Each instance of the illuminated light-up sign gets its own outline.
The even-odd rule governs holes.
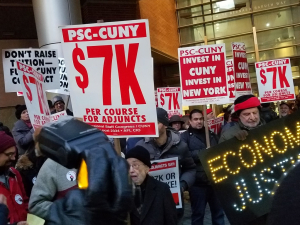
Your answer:
[[[279,179],[286,175],[288,170],[294,166],[297,161],[300,161],[300,114],[297,112],[284,118],[282,118],[250,131],[245,141],[240,141],[234,138],[207,150],[201,152],[200,158],[208,177],[211,181],[221,202],[227,216],[230,221],[231,225],[248,223],[268,213],[270,209],[272,197],[274,193],[274,189],[279,185]]]

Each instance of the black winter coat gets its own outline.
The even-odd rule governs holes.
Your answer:
[[[6,205],[2,204],[0,204],[0,224],[3,225],[7,224],[8,220],[8,209]]]
[[[141,210],[141,214],[140,215],[135,207],[130,215],[131,221],[131,225],[177,225],[177,215],[176,206],[174,202],[173,198],[168,185],[156,180],[152,176],[148,176],[146,185],[145,190],[145,194],[143,206]]]
[[[267,123],[268,123],[278,118],[277,114],[272,109],[268,108],[262,108],[260,114],[261,114],[261,118]]]
[[[140,140],[136,145],[140,145],[147,149],[150,154],[150,159],[152,160],[165,159],[174,157],[178,157],[178,160],[180,168],[180,178],[181,184],[185,182],[188,187],[182,187],[186,190],[194,184],[196,172],[196,166],[191,156],[190,152],[186,143],[180,140],[180,134],[168,129],[167,132],[168,139],[163,149],[160,148],[156,143],[153,138],[145,138],[144,140]]]
[[[181,134],[181,140],[185,142],[188,146],[197,169],[196,174],[195,186],[198,186],[209,185],[210,183],[207,177],[200,160],[199,155],[200,151],[206,149],[206,145],[205,134],[204,132],[202,135],[194,133],[192,129],[190,127],[187,131]],[[210,135],[210,143],[211,147],[217,145],[218,143],[218,138],[216,134],[211,131],[209,131]]]

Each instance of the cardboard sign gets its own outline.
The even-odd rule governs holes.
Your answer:
[[[222,126],[224,123],[224,117],[217,117],[217,118],[209,120],[207,122],[210,130],[216,134],[219,134],[221,130]]]
[[[182,116],[182,99],[181,92],[179,87],[167,87],[163,88],[157,88],[158,106],[166,110],[168,113],[169,118],[174,115],[177,115]]]
[[[62,111],[51,115],[51,122],[55,122],[59,120],[58,119],[62,116],[66,116],[67,115],[66,111]]]
[[[294,166],[300,157],[299,151],[300,143],[300,113],[294,113],[290,115],[274,121],[250,131],[245,141],[239,141],[235,137],[200,153],[200,159],[208,177],[211,181],[231,225],[249,224],[248,222],[253,221],[257,218],[269,212],[274,191],[274,189],[282,176],[286,175],[287,171]]]
[[[260,99],[262,103],[267,102],[281,101],[290,100],[295,100],[294,86],[291,67],[290,61],[289,57],[284,59],[279,59],[261,62],[255,63],[257,79]]]
[[[67,74],[65,63],[65,62],[64,58],[58,58],[59,62],[59,66],[60,82],[60,89],[47,90],[47,92],[62,94],[69,95],[69,92],[68,85],[69,87]]]
[[[226,59],[225,48],[225,44],[215,45],[199,46],[183,48],[178,49],[180,72],[180,76],[183,100],[185,105],[223,104],[228,103],[229,99],[228,100],[227,80],[225,64]]]
[[[45,92],[43,85],[44,85],[44,79],[43,75],[39,73],[31,67],[24,64],[20,62],[16,62],[16,64],[20,78],[21,87],[23,91],[25,101],[29,115],[30,119],[34,129],[38,128],[46,123],[50,122],[51,118],[50,116],[50,112]]]
[[[172,193],[176,206],[176,208],[182,208],[182,203],[180,187],[179,172],[178,161],[178,157],[173,157],[175,158],[170,158],[166,159],[158,160],[151,161],[152,165],[149,174],[157,180],[165,183],[169,185],[171,193]]]
[[[234,68],[233,59],[229,59],[231,60],[226,60],[226,67],[227,77],[228,85],[229,99],[229,103],[234,103],[234,102],[236,98],[235,81],[235,77]]]
[[[2,52],[3,66],[5,85],[5,92],[18,92],[22,90],[20,84],[20,76],[18,75],[17,64],[17,60],[35,69],[39,73],[43,75],[44,86],[45,90],[51,89],[55,89],[59,88],[59,76],[57,52],[56,50],[52,50],[46,49],[45,50],[39,49],[3,49]]]
[[[246,47],[244,43],[233,42],[232,44],[232,48],[234,65],[235,81],[236,87],[236,97],[238,97],[242,95],[252,94],[252,90],[251,85],[249,70],[247,60]]]
[[[71,26],[61,27],[63,51],[68,69],[69,86],[74,114],[77,117],[83,118],[83,121],[102,130],[109,136],[114,137],[133,137],[158,136],[156,111],[155,106],[154,86],[153,77],[153,65],[151,55],[151,51],[148,22],[147,20],[129,21]]]

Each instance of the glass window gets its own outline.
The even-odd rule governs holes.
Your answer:
[[[189,27],[180,29],[180,32],[181,44],[186,44],[194,42],[203,41],[204,39],[204,30],[203,26],[192,26],[194,27]]]
[[[277,49],[264,51],[260,51],[259,53],[260,61],[262,61],[274,59],[281,58],[290,57],[294,56],[299,55],[299,47],[297,47],[291,46],[293,47],[289,47]]]
[[[178,8],[183,7],[191,6],[197,4],[205,3],[209,3],[211,1],[209,0],[177,0],[177,6]]]
[[[263,0],[265,1],[259,0],[252,0],[252,3],[253,11],[259,11],[263,10],[276,8],[279,7],[286,6],[292,4],[299,3],[299,0],[286,0],[282,1],[278,0]]]
[[[300,43],[300,27],[289,27],[285,28],[267,31],[257,33],[258,44],[259,50],[263,49],[281,47],[290,46],[288,45],[296,44]]]
[[[181,10],[178,11],[179,23],[180,26],[189,25],[201,22],[203,22],[202,11],[201,7],[195,7],[193,8],[192,8]]]
[[[252,28],[250,15],[246,17],[236,18],[227,20],[217,21],[219,22],[210,23],[206,25],[208,38],[217,38],[225,36],[228,36],[236,34],[248,32],[252,32]]]

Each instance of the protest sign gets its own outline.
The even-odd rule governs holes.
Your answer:
[[[175,158],[171,158],[158,160],[151,161],[152,165],[151,169],[150,170],[149,175],[153,177],[157,180],[165,183],[169,185],[170,189],[171,192],[176,205],[176,208],[182,208],[182,203],[180,187],[179,173],[178,158],[174,157]]]
[[[178,49],[180,72],[181,87],[183,99],[185,105],[194,105],[217,104],[223,104],[228,103],[229,99],[228,100],[227,80],[225,64],[226,59],[225,50],[225,44],[220,44],[216,45],[198,46],[192,47],[180,48]]]
[[[279,59],[255,63],[257,79],[258,86],[260,99],[262,103],[267,102],[281,101],[288,100],[295,100],[294,86],[291,67],[290,59],[286,58],[284,59]]]
[[[232,48],[234,65],[235,81],[236,93],[236,97],[238,97],[242,95],[251,94],[252,94],[252,90],[251,85],[249,70],[247,60],[246,47],[244,43],[234,42],[232,44]]]
[[[133,21],[129,21],[68,26],[61,27],[61,34],[62,46],[68,70],[69,88],[75,117],[83,118],[83,121],[102,130],[109,136],[114,137],[133,137],[158,136],[156,111],[155,106],[154,86],[153,77],[153,64],[151,56],[151,51],[148,22],[147,20],[137,20]]]
[[[295,113],[274,121],[250,131],[245,141],[243,141],[233,138],[200,153],[200,159],[208,177],[212,183],[218,197],[229,220],[231,225],[247,224],[251,221],[255,221],[255,219],[269,212],[274,189],[282,176],[285,176],[288,170],[293,167],[300,157],[299,151],[300,143],[300,113]]]
[[[227,77],[228,85],[229,99],[229,103],[233,103],[236,97],[235,83],[235,79],[234,68],[233,59],[229,59],[231,60],[226,60],[226,67]]]
[[[69,95],[68,84],[69,86],[68,81],[67,73],[66,69],[65,62],[64,58],[58,58],[59,64],[58,62],[59,67],[60,81],[60,87],[59,89],[47,90],[47,92],[62,94]]]
[[[44,79],[43,75],[39,73],[30,66],[28,66],[20,62],[16,62],[17,69],[20,76],[20,80],[21,86],[24,96],[25,101],[29,115],[30,119],[34,129],[40,127],[46,123],[50,122],[50,112],[46,96],[43,85],[44,85]]]
[[[17,92],[17,96],[20,97],[18,96],[23,96],[23,92]]]
[[[157,88],[158,106],[166,110],[168,113],[169,118],[174,115],[177,115],[182,116],[182,98],[181,94],[180,87],[167,87],[163,88]]]
[[[20,84],[20,78],[18,74],[17,65],[17,60],[35,69],[39,73],[43,75],[44,86],[45,90],[59,88],[59,77],[58,64],[57,51],[53,50],[31,49],[3,49],[2,52],[3,66],[5,85],[5,92],[18,92],[22,90]]]
[[[62,116],[66,116],[67,115],[66,111],[62,111],[51,115],[51,122],[55,122],[59,120],[58,119]]]
[[[222,116],[223,117],[218,117],[214,119],[208,120],[207,123],[210,130],[216,134],[219,134],[221,130],[222,126],[224,123],[224,117]]]
[[[156,109],[158,106],[158,102],[157,91],[154,91],[155,95],[155,97]]]

